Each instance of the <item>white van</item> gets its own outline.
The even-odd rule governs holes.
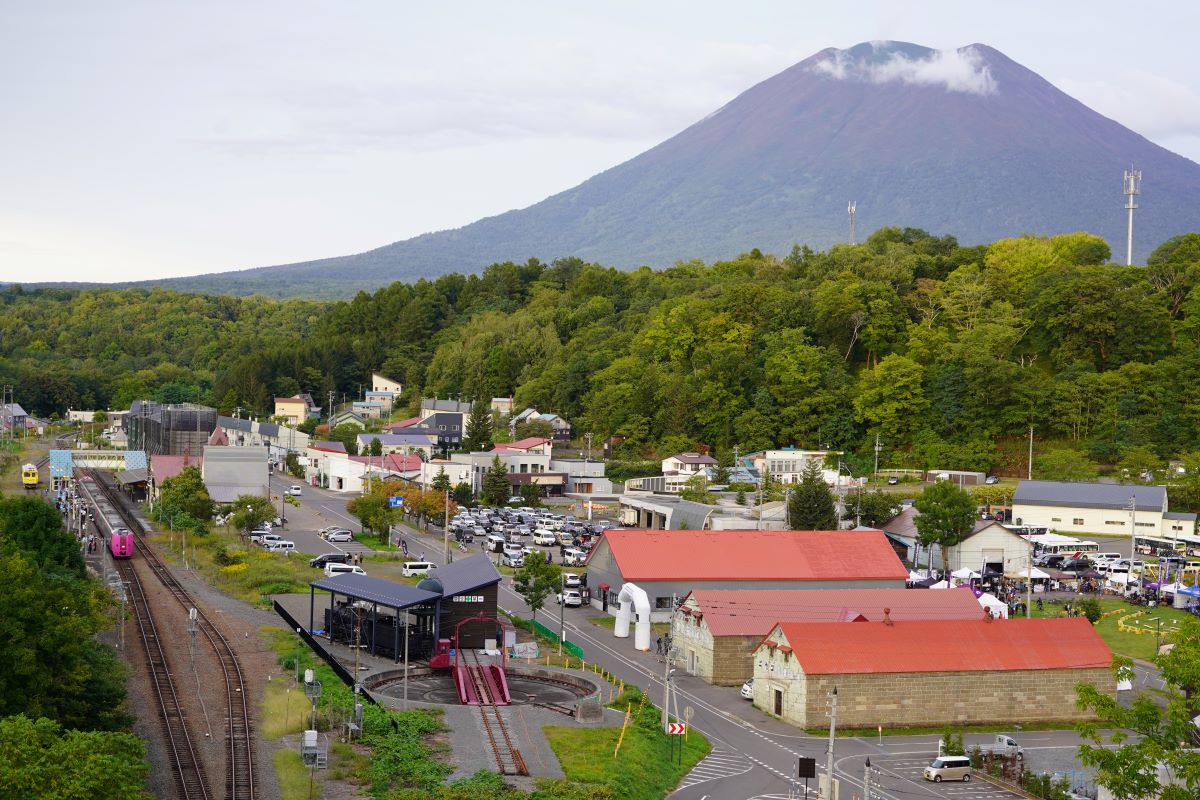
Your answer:
[[[265,549],[269,552],[282,552],[289,553],[295,550],[294,541],[279,539],[265,543]]]
[[[405,562],[402,567],[402,576],[409,577],[421,575],[426,575],[432,570],[436,570],[436,563],[415,561],[413,562]]]
[[[487,551],[499,553],[503,551],[506,541],[504,537],[500,535],[493,534],[487,536],[485,546]]]
[[[356,565],[337,563],[326,563],[324,570],[327,577],[346,574],[366,575],[367,573],[360,567]]]
[[[292,485],[289,489],[287,493],[292,496],[302,496],[302,487],[299,485]]]
[[[960,780],[965,783],[970,781],[971,760],[965,756],[958,756],[944,755],[937,758],[923,770],[923,777],[927,780],[939,783],[945,780]]]
[[[548,530],[540,529],[533,533],[533,543],[539,545],[551,546],[557,544],[557,539],[554,533]]]

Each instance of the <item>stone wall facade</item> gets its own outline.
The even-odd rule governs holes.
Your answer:
[[[949,723],[1018,723],[1085,719],[1093,716],[1077,708],[1075,686],[1080,683],[1090,683],[1109,696],[1115,695],[1115,681],[1110,668],[897,674],[854,674],[809,676],[803,682],[804,697],[784,707],[804,706],[803,718],[787,720],[805,727],[821,724],[828,718],[829,693],[836,685],[838,692],[838,725],[844,727],[939,725]]]

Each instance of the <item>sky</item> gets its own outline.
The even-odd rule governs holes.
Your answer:
[[[875,1],[835,4],[742,1],[472,2],[429,4],[363,0],[352,3],[131,1],[0,2],[0,281],[127,281],[217,272],[349,254],[533,204],[644,151],[712,112],[746,89],[822,49],[891,38],[947,50],[979,42],[996,48],[1086,104],[1169,149],[1200,163],[1200,67],[1193,56],[1200,4],[1146,0],[1134,5],[1103,0]]]

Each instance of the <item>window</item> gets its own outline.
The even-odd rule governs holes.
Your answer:
[[[1107,525],[1111,525],[1124,526],[1126,522],[1122,521],[1106,520],[1105,523]]]
[[[668,610],[672,609],[672,597],[669,596],[665,597],[659,597],[655,598],[655,610]]]
[[[450,428],[455,431],[459,430],[459,426],[458,425],[454,425]]]
[[[1061,522],[1061,518],[1051,518],[1051,521],[1054,522]]]
[[[1138,527],[1151,527],[1149,528],[1158,527],[1154,523],[1142,522],[1137,522],[1136,525]]]
[[[1084,523],[1084,519],[1080,518],[1074,518],[1073,520],[1073,524],[1076,525],[1083,525]]]
[[[446,431],[446,429],[447,429],[445,425],[439,425],[439,430],[442,431]]]

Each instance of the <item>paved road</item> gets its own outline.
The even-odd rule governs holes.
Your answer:
[[[693,707],[692,727],[708,736],[715,750],[696,766],[671,796],[672,800],[772,800],[789,797],[797,757],[817,758],[819,772],[825,771],[827,738],[815,737],[759,712],[732,687],[714,687],[679,670],[675,679],[681,713],[685,705]],[[924,781],[919,772],[937,753],[937,735],[873,738],[838,738],[835,750],[835,772],[841,783],[842,798],[861,797],[866,757],[877,771],[872,781],[872,795],[891,800],[1012,800],[1018,796],[977,780],[969,784],[934,784]],[[652,654],[635,651],[632,638],[622,639],[586,620],[602,613],[590,607],[565,610],[567,637],[584,647],[589,662],[597,662],[626,682],[643,688],[657,704],[661,702],[663,664]],[[1027,749],[1028,764],[1032,770],[1068,771],[1079,768],[1074,756],[1079,740],[1073,731],[1013,732]],[[301,510],[290,509],[295,518],[290,535],[303,551],[298,527],[315,529],[334,523],[357,529],[344,507],[349,497],[305,486]],[[429,560],[442,563],[442,538],[440,528],[425,534],[403,529],[413,558],[424,552]],[[522,598],[513,591],[508,577],[500,585],[500,608],[526,617],[530,613]],[[990,736],[966,736],[967,745],[988,740]],[[795,797],[805,796],[802,781],[795,788]],[[809,782],[810,796],[816,797],[816,780]],[[1150,685],[1156,679],[1148,670],[1144,678]]]

